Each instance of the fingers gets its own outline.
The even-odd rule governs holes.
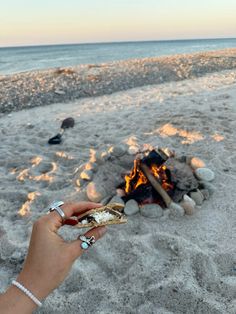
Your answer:
[[[67,224],[71,225],[75,225],[76,224],[74,219],[73,219],[69,217],[77,216],[87,211],[88,210],[103,206],[101,204],[90,202],[82,202],[76,203],[70,202],[72,203],[66,203],[61,206],[61,208],[65,214],[68,219],[64,222]],[[58,213],[54,210],[54,211],[48,214],[45,218],[45,219],[48,223],[53,229],[53,232],[62,226],[62,219]]]
[[[91,229],[83,235],[85,236],[90,238],[90,237],[94,236],[95,240],[95,244],[93,245],[96,245],[96,243],[99,239],[103,237],[107,230],[108,229],[104,226],[100,227],[98,227]],[[80,256],[85,250],[81,248],[81,243],[83,242],[79,239],[74,241],[69,244],[73,260],[74,260]]]

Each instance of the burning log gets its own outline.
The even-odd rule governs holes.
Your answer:
[[[172,201],[170,197],[153,175],[151,171],[148,166],[141,162],[140,167],[143,173],[146,177],[155,190],[157,191],[164,201],[168,208]]]

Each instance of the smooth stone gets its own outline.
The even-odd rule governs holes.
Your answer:
[[[209,194],[212,195],[216,190],[215,186],[211,183],[206,181],[201,181],[200,183],[204,189],[208,190]]]
[[[136,155],[139,151],[139,147],[137,146],[133,146],[133,145],[128,148],[128,153],[131,155]]]
[[[192,202],[190,202],[183,200],[180,204],[184,209],[186,215],[193,215],[195,211],[195,205],[194,207]]]
[[[130,216],[135,214],[139,212],[139,206],[137,202],[134,200],[132,199],[128,201],[125,205],[124,211],[127,216]]]
[[[124,205],[124,200],[123,202],[122,198],[117,195],[116,195],[114,196],[113,196],[111,200],[110,199],[109,203],[116,203]]]
[[[199,180],[203,180],[208,182],[214,180],[215,176],[214,172],[211,170],[207,168],[199,168],[195,170],[195,174],[196,176]]]
[[[199,158],[195,157],[191,158],[190,162],[190,166],[191,166],[193,170],[195,170],[199,168],[205,168],[206,166],[204,162],[204,161]]]
[[[106,192],[102,186],[101,185],[94,182],[90,182],[87,187],[87,189],[86,191],[88,199],[93,202],[99,202],[106,197]]]
[[[117,188],[119,189],[116,189],[117,196],[121,197],[125,196],[125,191],[123,189]]]
[[[163,210],[160,205],[154,204],[146,204],[140,207],[140,212],[142,216],[150,218],[158,218],[163,216]]]
[[[204,198],[204,200],[208,200],[210,197],[210,193],[208,189],[203,189],[199,191],[202,193],[202,194]]]
[[[204,200],[204,197],[200,190],[195,191],[197,192],[190,192],[190,197],[195,201],[196,205],[201,206]]]
[[[171,202],[171,204],[169,206],[170,211],[171,215],[176,216],[174,217],[179,217],[184,216],[185,212],[185,211],[181,205],[177,204],[178,203]]]
[[[110,147],[109,151],[108,151],[112,156],[119,157],[123,156],[127,151],[127,146],[126,146],[122,144],[118,145],[117,145]]]
[[[196,205],[195,201],[190,197],[186,194],[187,195],[184,195],[183,199],[186,203],[187,202],[191,203],[194,208]]]
[[[80,177],[81,179],[89,181],[92,180],[93,175],[93,171],[91,170],[85,170],[81,172]]]

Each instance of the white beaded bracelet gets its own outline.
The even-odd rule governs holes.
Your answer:
[[[12,282],[13,286],[14,285],[27,295],[37,306],[41,307],[42,305],[42,303],[27,289],[21,284],[18,282],[14,280]]]

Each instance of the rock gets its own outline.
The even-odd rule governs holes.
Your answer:
[[[76,181],[76,185],[79,187],[81,187],[82,183],[81,185],[82,181],[83,180],[77,179]]]
[[[117,145],[110,147],[109,151],[108,151],[112,156],[119,157],[123,156],[127,151],[127,146],[123,145],[125,144],[119,144],[121,145]]]
[[[147,204],[140,207],[140,212],[142,216],[150,218],[158,218],[162,216],[163,214],[163,210],[159,205],[155,204]]]
[[[204,197],[200,190],[196,189],[198,190],[195,192],[190,192],[190,197],[195,201],[196,205],[201,206],[204,200]]]
[[[132,199],[128,201],[125,205],[124,211],[127,216],[130,216],[135,214],[139,212],[139,208],[138,203],[134,200]]]
[[[202,193],[202,194],[204,198],[204,200],[208,200],[210,197],[210,193],[208,189],[203,189],[199,191]]]
[[[125,196],[125,191],[123,189],[117,188],[119,189],[116,189],[117,196],[121,197]]]
[[[200,181],[200,185],[205,189],[208,190],[209,194],[212,195],[216,190],[215,186],[209,182],[205,181]]]
[[[186,203],[187,202],[191,203],[194,208],[196,205],[195,201],[190,197],[188,195],[184,195],[183,199]]]
[[[161,221],[165,221],[169,218],[170,212],[170,211],[168,208],[163,210],[163,215],[160,219]]]
[[[81,179],[89,181],[92,180],[93,175],[93,171],[91,170],[85,170],[81,172],[80,177]]]
[[[99,184],[94,182],[90,182],[87,187],[87,189],[86,191],[88,199],[93,202],[99,202],[106,197],[106,192],[104,188]]]
[[[62,90],[61,90],[58,89],[53,92],[56,94],[61,95],[65,95],[65,92]]]
[[[121,199],[122,198],[117,195],[116,195],[113,197],[112,198],[109,202],[110,203],[116,203],[124,205],[124,201]]]
[[[136,146],[133,145],[129,147],[128,152],[130,155],[135,155],[139,152],[139,148],[140,147]]]
[[[184,209],[186,215],[193,215],[195,211],[195,207],[192,202],[187,201],[183,200],[180,204]]]
[[[203,180],[208,182],[214,180],[215,176],[214,172],[211,170],[207,168],[199,168],[195,170],[195,174],[196,176],[199,180]]]
[[[185,210],[181,207],[182,206],[176,203],[172,202],[171,203],[169,206],[170,213],[172,216],[179,217],[184,216],[185,212]]]
[[[109,158],[111,156],[109,152],[105,151],[100,152],[102,151],[98,152],[96,152],[95,155],[95,160],[98,165],[101,165],[105,163]]]
[[[199,168],[205,168],[206,166],[204,162],[204,161],[199,158],[195,157],[191,158],[190,162],[190,166],[191,166],[193,170],[195,170]]]

